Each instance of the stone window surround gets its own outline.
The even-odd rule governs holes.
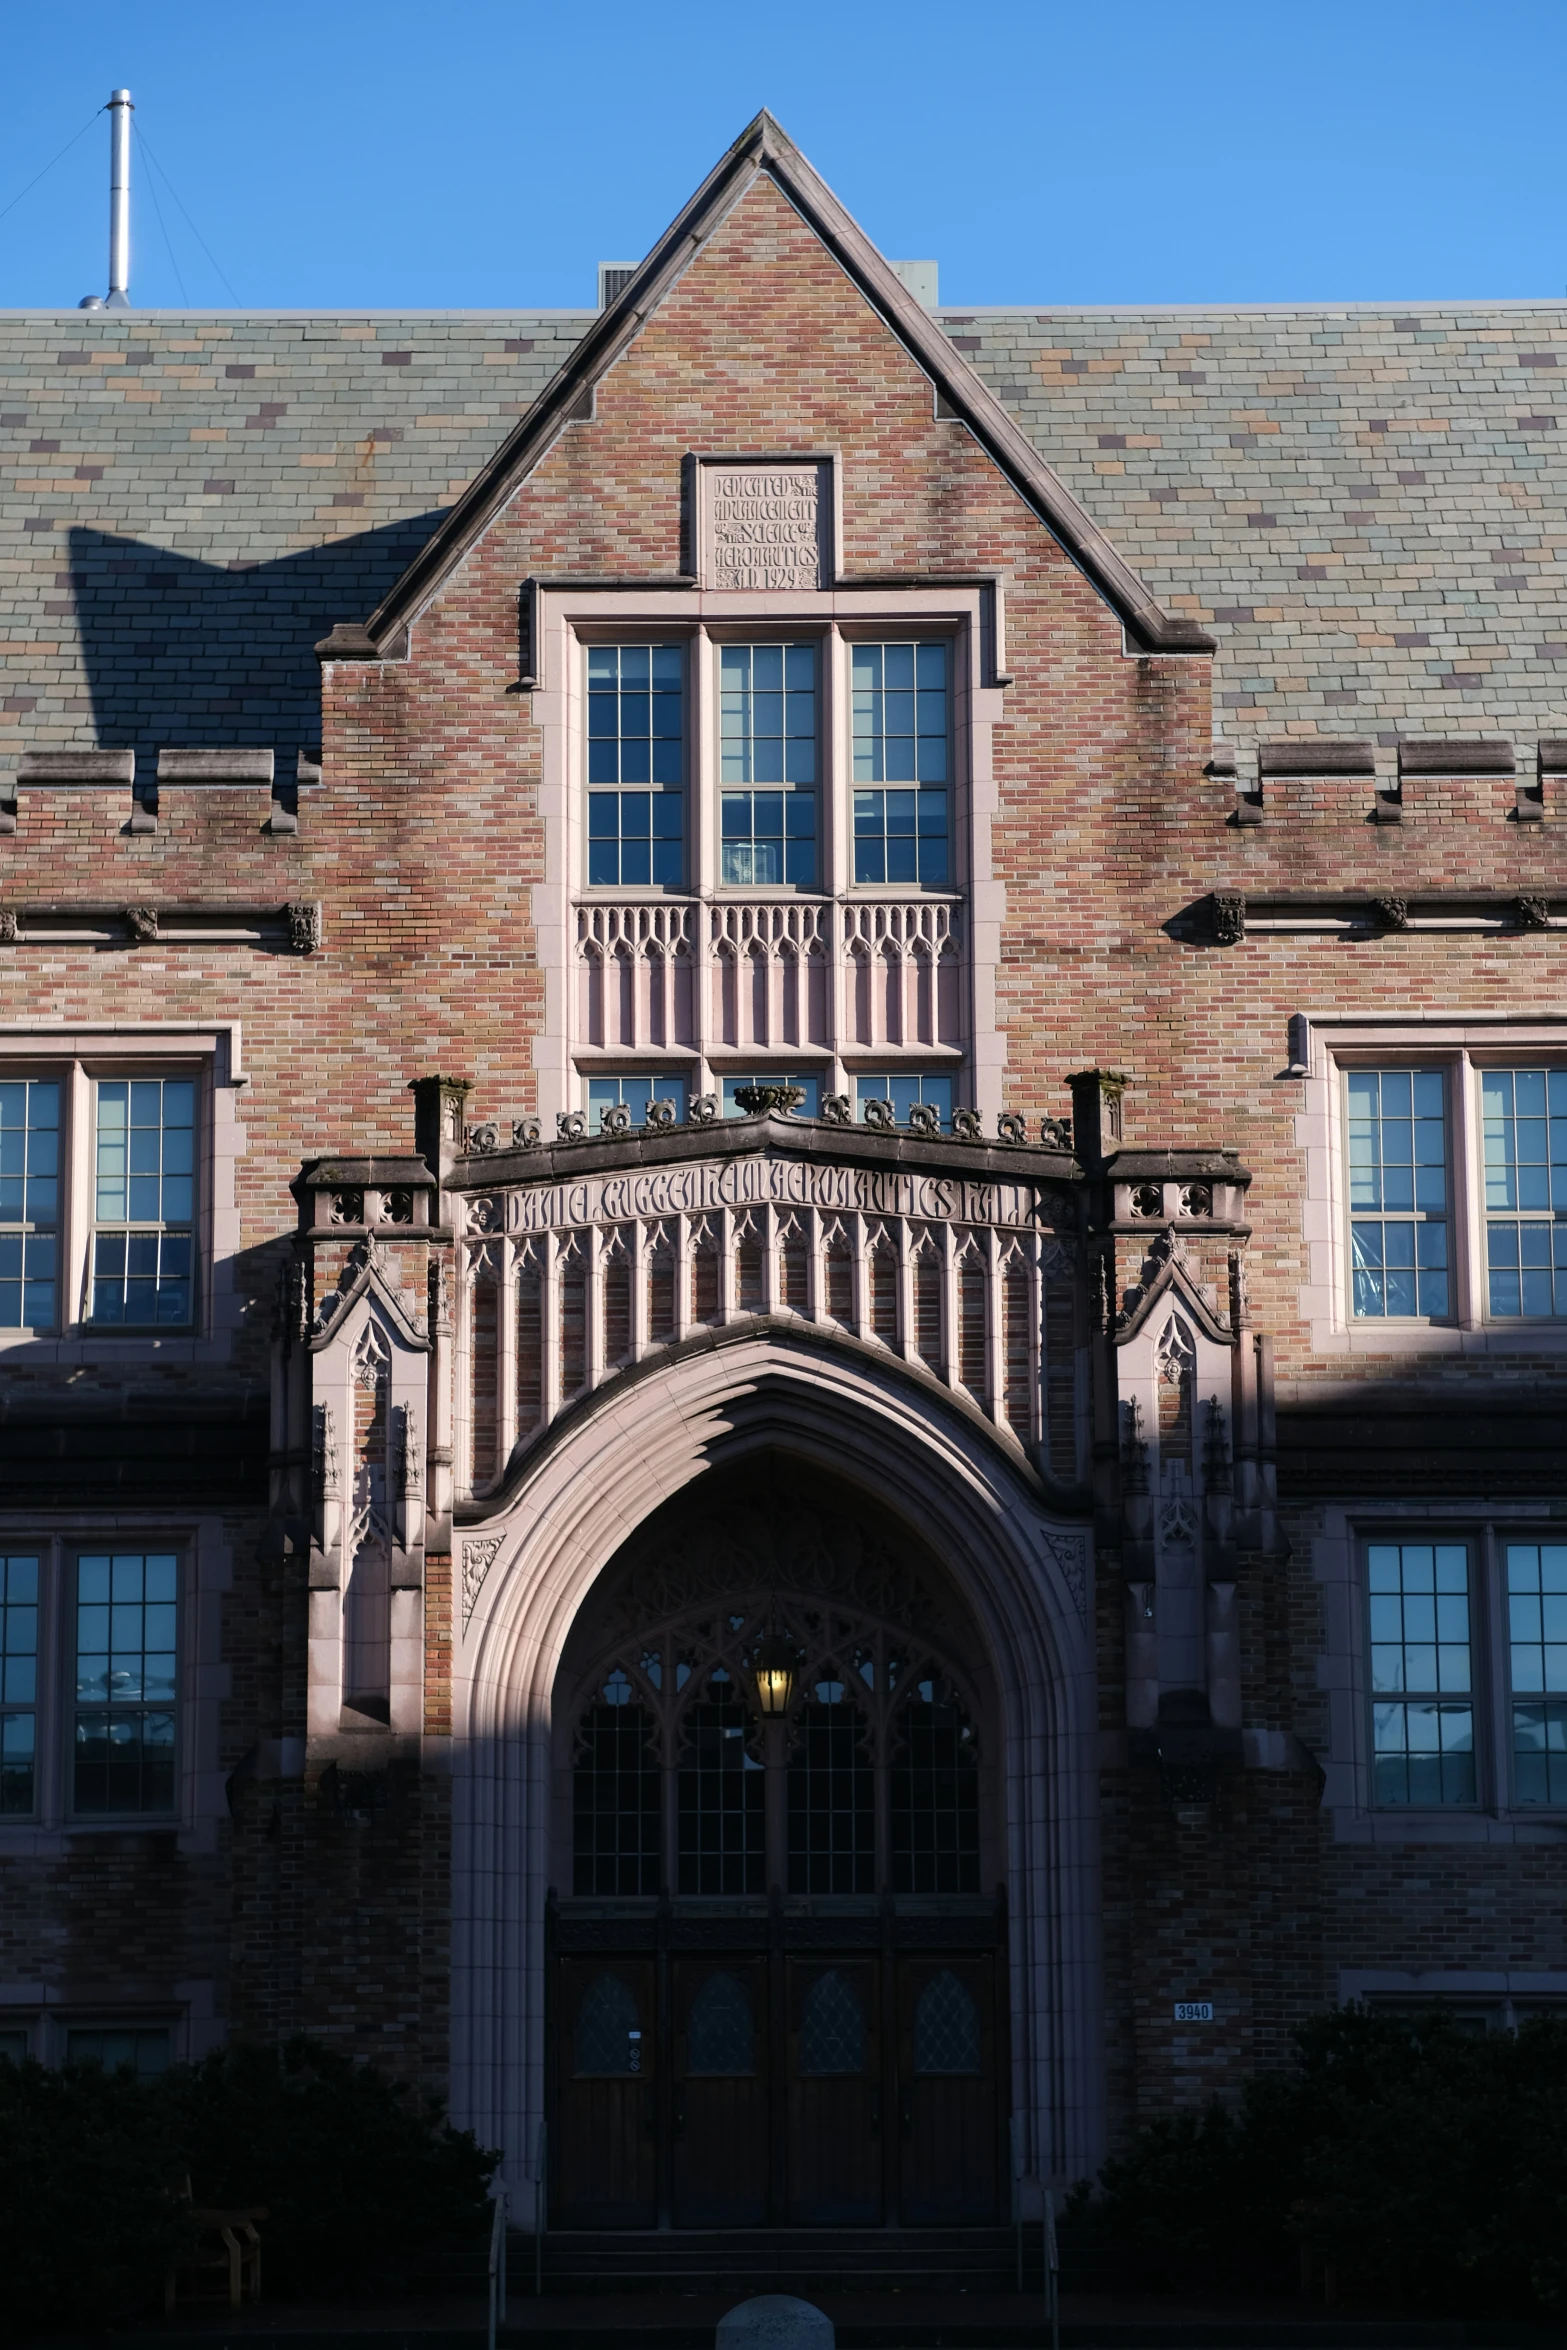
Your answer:
[[[1462,1505],[1389,1500],[1384,1503],[1327,1506],[1311,1543],[1313,1578],[1322,1589],[1324,1622],[1316,1679],[1327,1700],[1328,1739],[1318,1758],[1326,1774],[1322,1807],[1333,1816],[1335,1842],[1397,1846],[1437,1843],[1560,1845],[1565,1815],[1560,1807],[1512,1804],[1504,1544],[1508,1540],[1561,1538],[1567,1527],[1550,1506],[1525,1501]],[[1473,1807],[1374,1806],[1371,1800],[1371,1693],[1364,1551],[1367,1542],[1380,1539],[1466,1541],[1470,1551],[1476,1758],[1479,1799]]]
[[[649,1046],[644,1054],[580,1052],[574,1048],[577,1013],[575,908],[608,901],[699,906],[771,899],[794,904],[966,899],[965,978],[966,1092],[988,1122],[1003,1105],[1005,1039],[995,1026],[996,979],[1004,905],[990,857],[994,796],[990,729],[1004,718],[1004,688],[984,678],[1000,647],[1000,588],[978,580],[956,587],[883,585],[741,596],[683,587],[570,588],[532,582],[529,633],[534,662],[533,710],[543,738],[540,812],[545,838],[545,877],[531,895],[546,996],[545,1021],[534,1043],[539,1110],[547,1132],[560,1112],[580,1107],[587,1072],[634,1074],[638,1065],[685,1067],[692,1094],[712,1091],[725,1070],[706,1055]],[[947,634],[953,642],[953,845],[959,881],[951,892],[846,885],[833,901],[825,892],[721,890],[716,886],[717,770],[717,683],[712,648],[720,637],[789,632],[826,636],[840,647],[853,635]],[[688,892],[588,890],[585,881],[585,665],[578,656],[583,642],[665,629],[696,640],[699,651],[687,707],[712,712],[712,722],[688,730],[689,849],[698,881]],[[846,661],[823,661],[821,734],[823,775],[821,839],[829,872],[848,872],[852,757]],[[824,1067],[825,1091],[851,1091],[853,1068],[945,1063],[944,1052],[911,1043],[844,1058],[837,1048]],[[821,1057],[796,1046],[779,1047],[779,1066]],[[749,1045],[741,1057],[748,1069],[767,1057]]]
[[[1357,2002],[1415,2010],[1424,2000],[1437,2009],[1492,2009],[1503,2027],[1511,2029],[1521,2016],[1546,2005],[1557,2006],[1567,2015],[1567,1971],[1556,1969],[1475,1969],[1407,1968],[1339,1968],[1338,1993],[1340,2003]]]
[[[41,1565],[37,1719],[37,1808],[31,1817],[0,1816],[0,1858],[60,1858],[83,1836],[173,1836],[183,1852],[209,1853],[217,1850],[219,1821],[226,1817],[226,1779],[219,1757],[220,1710],[230,1693],[230,1670],[221,1655],[221,1601],[232,1581],[232,1552],[218,1517],[181,1520],[144,1513],[106,1515],[7,1512],[0,1516],[0,1550],[16,1553],[36,1550]],[[176,1802],[172,1813],[73,1815],[70,1804],[69,1748],[74,1710],[72,1688],[74,1559],[81,1552],[112,1547],[174,1550],[179,1559],[176,1761]]]
[[[0,2032],[25,2031],[30,2057],[48,2066],[63,2064],[69,2030],[84,2028],[167,2028],[172,2062],[194,2062],[224,2042],[227,2027],[217,2012],[216,1987],[211,1977],[129,1986],[124,1982],[67,1989],[39,1980],[0,1981]]]
[[[194,1264],[196,1320],[193,1328],[122,1333],[66,1318],[53,1333],[0,1328],[0,1354],[26,1349],[30,1365],[215,1364],[229,1362],[242,1308],[232,1288],[231,1266],[241,1244],[234,1164],[246,1146],[237,1107],[243,1085],[240,1023],[60,1022],[35,1021],[0,1024],[0,1075],[69,1073],[62,1155],[62,1198],[59,1294],[64,1312],[84,1297],[92,1216],[92,1114],[86,1086],[92,1077],[194,1074],[198,1085],[197,1187]]]
[[[1567,1023],[1532,1011],[1414,1011],[1312,1015],[1292,1019],[1292,1075],[1304,1075],[1302,1107],[1296,1121],[1296,1142],[1304,1160],[1303,1231],[1308,1276],[1298,1295],[1312,1353],[1319,1357],[1559,1353],[1567,1343],[1567,1321],[1489,1320],[1485,1304],[1485,1224],[1479,1103],[1472,1072],[1479,1065],[1567,1059]],[[1348,1067],[1441,1065],[1449,1071],[1450,1265],[1455,1313],[1452,1322],[1433,1323],[1351,1316],[1346,1134],[1342,1074]]]

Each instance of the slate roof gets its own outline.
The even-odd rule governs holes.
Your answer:
[[[1509,735],[1529,761],[1535,739],[1567,733],[1567,303],[1241,310],[942,311],[941,326],[1160,602],[1216,637],[1215,727],[1246,764],[1258,741],[1287,733]],[[594,322],[594,314],[178,314],[0,314],[0,762],[27,748],[270,742],[285,752],[315,741],[316,641],[334,623],[366,617]]]

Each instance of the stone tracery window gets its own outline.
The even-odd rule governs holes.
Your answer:
[[[981,1889],[980,1745],[974,1701],[924,1638],[904,1627],[813,1596],[752,1591],[688,1606],[655,1630],[625,1638],[580,1688],[572,1710],[572,1888],[577,1894],[757,1898],[774,1886],[796,1895],[977,1894]],[[761,1639],[781,1630],[800,1660],[787,1718],[763,1716],[751,1673]]]

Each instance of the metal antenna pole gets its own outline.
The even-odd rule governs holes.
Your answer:
[[[107,106],[112,120],[109,290],[106,307],[124,310],[130,306],[128,293],[130,246],[129,195],[130,149],[130,119],[133,109],[128,89],[113,90]]]

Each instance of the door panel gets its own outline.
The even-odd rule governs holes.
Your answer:
[[[830,1962],[790,1961],[788,1979],[788,2216],[796,2224],[878,2225],[882,2216],[880,2054],[876,1964],[868,1960],[842,1959]]]
[[[899,2105],[901,2216],[906,2225],[994,2221],[997,2209],[995,2067],[992,1964],[990,1959],[904,1959],[899,1966]]]
[[[674,2079],[672,2099],[674,2222],[677,2226],[717,2227],[765,2224],[768,2214],[767,2079],[768,2025],[765,1964],[749,1959],[676,1960],[674,1971]]]
[[[646,2228],[657,2225],[656,2050],[654,1970],[651,1960],[564,1960],[560,1963],[557,2224],[565,2227]]]

